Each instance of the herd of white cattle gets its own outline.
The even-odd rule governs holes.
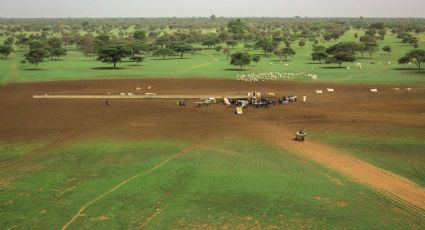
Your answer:
[[[371,88],[370,87],[369,92],[373,94],[377,94],[378,93],[378,89],[376,88]],[[315,89],[315,94],[319,95],[323,94],[324,90],[320,89]],[[332,88],[328,88],[327,87],[326,92],[330,93],[334,93],[336,91]],[[402,91],[401,90],[400,88],[391,88],[391,91],[398,92]],[[413,89],[411,88],[405,88],[404,91],[409,93],[413,91]]]
[[[316,80],[318,79],[318,75],[304,72],[303,73],[273,72],[270,72],[266,73],[257,73],[237,74],[236,79],[240,81],[251,82],[255,82],[271,80],[290,79],[300,79],[302,78]]]

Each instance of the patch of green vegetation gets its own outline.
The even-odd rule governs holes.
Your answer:
[[[344,63],[343,67],[351,67],[351,69],[339,68],[334,64],[323,64],[313,63],[311,56],[313,43],[308,41],[304,47],[299,47],[295,41],[291,46],[297,54],[286,61],[281,62],[275,54],[264,56],[262,49],[246,50],[242,42],[230,52],[246,51],[252,55],[261,55],[261,60],[257,65],[253,63],[240,72],[237,67],[232,66],[221,51],[217,53],[214,49],[198,51],[193,54],[186,54],[182,60],[177,56],[171,56],[164,60],[160,57],[154,57],[148,54],[142,64],[127,61],[118,63],[118,69],[112,69],[112,65],[99,62],[92,57],[86,57],[73,46],[69,46],[67,55],[59,61],[47,60],[39,65],[40,70],[33,70],[33,65],[20,63],[24,58],[24,50],[18,50],[6,60],[0,60],[0,83],[13,82],[66,80],[88,79],[174,77],[180,78],[187,77],[200,77],[233,79],[239,74],[251,72],[260,73],[273,71],[282,72],[305,72],[319,74],[319,81],[350,82],[357,83],[409,84],[425,85],[425,72],[416,70],[414,65],[397,65],[397,60],[410,50],[411,46],[401,43],[399,39],[388,31],[384,41],[378,41],[379,47],[390,46],[393,51],[388,54],[381,50],[374,54],[373,59],[363,58],[358,54],[355,63]],[[343,36],[335,41],[319,43],[327,47],[342,41],[356,41],[354,34],[362,35],[365,31],[357,30],[350,30]],[[418,34],[420,48],[425,45],[424,34]],[[362,69],[356,68],[356,63],[362,63]],[[199,44],[192,44],[196,47],[203,47]],[[225,44],[220,44],[225,48]]]
[[[333,145],[359,158],[377,166],[408,178],[413,181],[425,187],[425,143],[422,138],[415,136],[380,136],[358,135],[343,133],[321,133],[321,135],[317,135],[320,141]]]
[[[273,227],[282,229],[295,228],[320,228],[384,229],[423,226],[424,220],[411,214],[382,196],[337,174],[330,171],[315,163],[306,161],[294,155],[264,143],[246,140],[229,139],[225,141],[209,142],[199,148],[193,149],[145,175],[143,173],[167,159],[184,148],[184,143],[164,141],[124,142],[98,142],[68,147],[60,150],[46,159],[44,168],[37,173],[20,179],[16,184],[1,191],[0,202],[0,214],[1,226],[20,228],[59,228],[73,217],[81,207],[125,180],[136,175],[141,175],[93,203],[71,224],[69,229],[133,229],[145,227],[151,229],[188,228],[216,228],[226,226],[231,229],[238,228],[264,228]]]

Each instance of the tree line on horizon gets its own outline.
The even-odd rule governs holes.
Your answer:
[[[234,52],[233,49],[241,43],[245,49],[261,49],[265,55],[275,54],[282,62],[295,55],[293,46],[296,41],[299,47],[304,47],[307,41],[313,44],[311,57],[313,61],[338,64],[339,68],[345,62],[352,62],[356,60],[356,54],[360,54],[363,59],[365,53],[371,58],[380,48],[378,42],[384,39],[388,30],[397,35],[402,42],[416,48],[400,58],[399,63],[415,63],[420,70],[424,58],[424,50],[419,50],[419,39],[411,34],[425,31],[421,20],[405,20],[400,27],[400,20],[388,20],[378,21],[363,19],[348,20],[336,19],[326,19],[316,22],[307,19],[296,18],[285,20],[266,19],[262,22],[256,19],[230,19],[225,26],[217,27],[215,31],[205,32],[188,23],[198,20],[183,19],[188,30],[177,29],[172,30],[170,25],[162,30],[155,29],[155,26],[150,26],[133,25],[135,32],[129,33],[130,25],[126,25],[121,18],[113,24],[98,24],[102,19],[90,20],[69,19],[70,24],[65,24],[66,20],[50,20],[53,24],[40,24],[43,20],[28,22],[24,20],[9,20],[0,19],[0,35],[8,37],[0,47],[0,57],[6,58],[13,52],[15,47],[25,50],[25,58],[22,62],[27,62],[36,66],[47,58],[58,60],[67,53],[67,48],[72,45],[85,54],[103,62],[110,63],[116,68],[118,62],[126,58],[131,61],[139,63],[144,60],[144,54],[150,54],[164,59],[169,56],[177,55],[182,59],[186,53],[192,53],[205,49],[212,49],[225,54],[227,59],[231,59],[229,64],[238,65],[241,69],[253,61],[257,63],[261,60],[259,55],[252,56],[246,52]],[[341,42],[326,48],[323,43],[337,40],[353,27],[359,27],[365,30],[365,34],[361,36],[354,34],[358,42]],[[213,17],[201,20],[213,23],[222,20]],[[389,54],[392,50],[390,46],[386,46],[381,49]],[[158,24],[164,23],[170,19],[158,19]],[[252,28],[254,23],[260,23],[258,28]],[[200,48],[194,45],[199,44],[205,48]],[[117,34],[111,31],[118,30]]]

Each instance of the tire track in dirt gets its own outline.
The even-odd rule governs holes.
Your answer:
[[[145,171],[140,174],[135,175],[126,179],[100,195],[83,205],[73,217],[61,227],[61,230],[65,230],[66,229],[76,220],[77,220],[86,209],[97,201],[103,198],[121,187],[133,180],[148,174],[158,169],[169,162],[183,155],[193,149],[194,149],[195,146],[189,146],[179,152],[175,154],[151,168]]]
[[[351,156],[324,144],[308,140],[302,143],[293,141],[294,133],[274,127],[269,124],[263,123],[259,132],[270,141],[281,147],[292,151],[340,173],[361,184],[367,185],[371,189],[380,193],[403,205],[421,216],[425,217],[425,189],[404,177],[398,175]]]

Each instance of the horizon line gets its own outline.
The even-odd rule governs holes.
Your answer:
[[[390,17],[374,16],[359,16],[355,17],[349,16],[333,16],[329,17],[319,16],[290,16],[286,17],[278,16],[243,16],[239,17],[235,16],[214,16],[217,18],[225,19],[230,18],[253,19],[319,19],[363,19],[421,19],[425,19],[425,17],[419,17],[414,16],[408,17],[394,16]],[[205,19],[209,19],[212,15],[208,16],[175,16],[141,17],[136,17],[132,16],[126,17],[70,17],[4,17],[0,16],[0,19],[165,19],[169,18],[176,19],[191,19],[196,18]]]

